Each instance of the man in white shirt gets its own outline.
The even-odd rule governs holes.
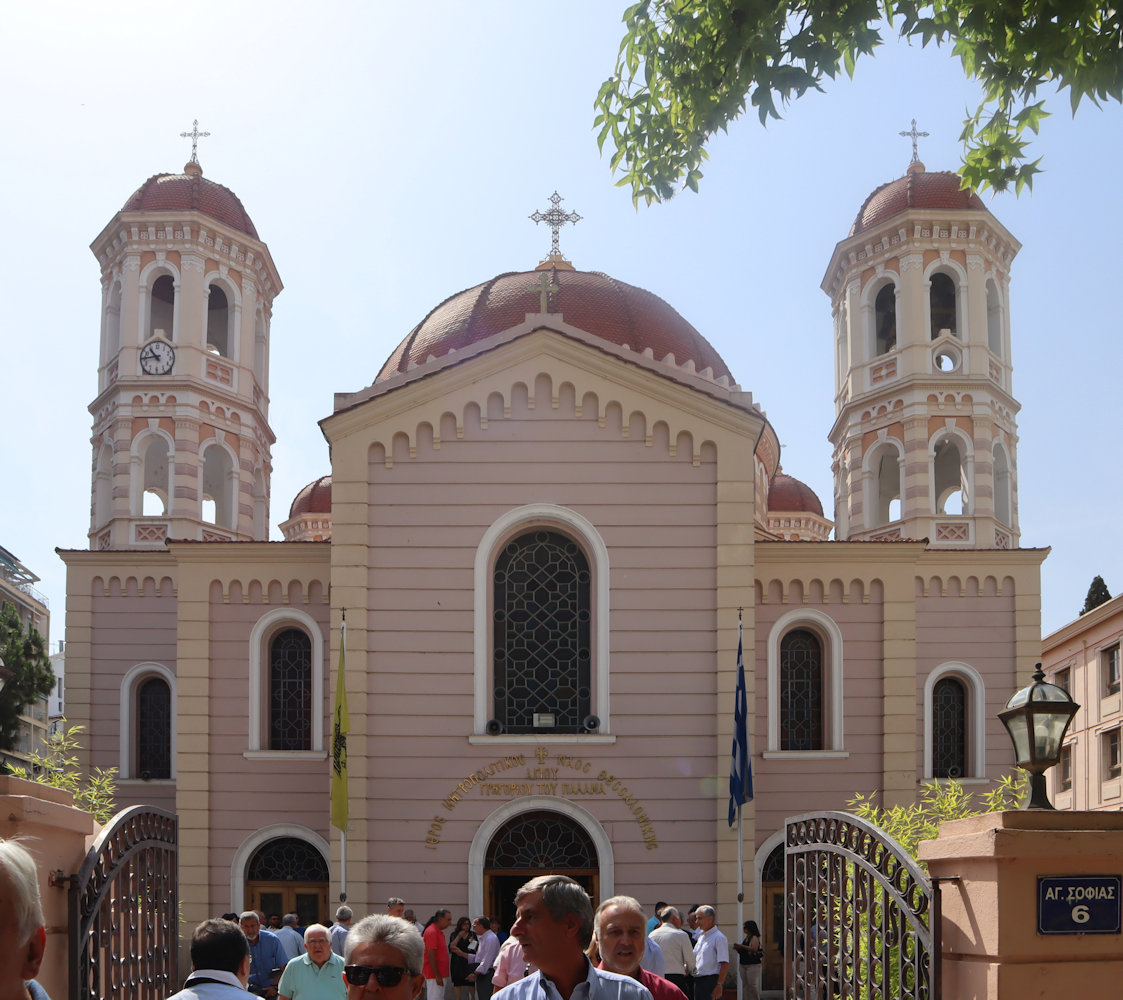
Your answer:
[[[248,997],[246,990],[249,979],[251,959],[249,943],[237,924],[224,920],[207,920],[197,926],[193,934],[190,949],[193,970],[183,989],[168,1000],[237,1000]]]
[[[697,924],[700,932],[694,944],[694,952],[697,968],[694,984],[694,1000],[721,1000],[726,975],[729,963],[729,949],[727,937],[715,926],[716,913],[712,906],[706,905],[696,909]]]
[[[295,929],[299,921],[297,914],[291,913],[284,915],[281,928],[275,932],[281,942],[282,946],[289,961],[305,953],[304,937]]]
[[[687,992],[687,977],[695,975],[696,963],[693,951],[693,943],[687,933],[681,929],[682,922],[680,912],[674,907],[665,907],[661,912],[661,925],[650,933],[650,937],[662,948],[666,967],[666,978],[689,996]]]
[[[490,1000],[493,989],[492,980],[500,946],[497,935],[492,931],[490,918],[480,915],[472,922],[472,928],[478,939],[477,958],[476,968],[467,978],[475,983],[477,1000]]]
[[[653,1000],[649,990],[632,978],[594,968],[584,953],[593,937],[593,909],[588,894],[575,880],[563,875],[544,875],[528,881],[516,894],[517,918],[510,932],[521,944],[525,958],[539,970],[509,985],[494,996],[504,1000]]]

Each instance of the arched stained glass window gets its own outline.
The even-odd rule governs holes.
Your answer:
[[[287,837],[268,841],[254,853],[247,870],[247,880],[272,882],[291,881],[302,882],[329,881],[328,869],[319,851],[306,842],[297,838]]]
[[[572,539],[552,531],[541,529],[514,538],[502,549],[494,568],[493,697],[494,717],[507,733],[551,732],[582,732],[591,706],[591,624],[589,563],[583,551]]]
[[[280,632],[271,640],[269,655],[269,750],[311,750],[312,667],[310,639],[302,630],[289,628]]]
[[[966,774],[966,762],[967,698],[965,686],[958,678],[944,677],[935,683],[932,693],[932,772],[934,778],[958,778]]]
[[[157,780],[171,778],[171,737],[172,727],[170,687],[162,677],[148,677],[137,687],[136,702],[136,775],[142,778]]]
[[[771,851],[762,869],[762,881],[783,883],[785,879],[785,857],[784,844],[779,844]]]
[[[823,694],[822,645],[817,636],[807,629],[795,629],[785,635],[780,642],[780,730],[782,750],[823,750]]]
[[[596,849],[586,831],[563,815],[546,811],[521,814],[507,822],[493,837],[487,851],[485,867],[492,869],[555,871],[561,869],[595,870],[598,866]]]

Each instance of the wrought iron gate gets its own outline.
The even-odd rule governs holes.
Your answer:
[[[78,874],[70,877],[69,898],[69,1000],[161,1000],[178,989],[177,962],[178,938],[177,893],[177,819],[173,813],[147,806],[134,806],[119,813],[97,837]]]
[[[785,997],[791,1000],[897,1000],[901,998],[940,1000],[939,969],[939,896],[914,860],[882,830],[846,812],[827,812],[798,816],[787,820],[785,850]]]

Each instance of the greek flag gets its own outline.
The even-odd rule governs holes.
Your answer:
[[[729,783],[730,796],[728,818],[728,825],[733,827],[738,808],[754,798],[751,765],[748,754],[747,699],[743,654],[742,624],[739,615],[737,662],[737,680],[735,698],[735,709],[731,767]]]

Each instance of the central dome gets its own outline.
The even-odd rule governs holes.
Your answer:
[[[431,357],[439,359],[453,351],[462,351],[489,337],[523,323],[527,314],[541,313],[541,275],[547,275],[554,290],[549,293],[549,313],[558,314],[561,320],[598,338],[640,354],[650,348],[657,362],[672,354],[679,367],[692,360],[698,373],[711,368],[714,380],[724,376],[735,382],[724,361],[710,343],[668,303],[650,292],[600,273],[553,267],[540,270],[505,273],[452,296],[434,308],[397,347],[380,370],[376,383],[425,363]]]
[[[199,211],[224,224],[255,239],[259,238],[256,229],[241,202],[231,190],[204,177],[200,165],[191,160],[180,174],[158,174],[151,177],[131,196],[123,207],[121,212],[144,211]]]

